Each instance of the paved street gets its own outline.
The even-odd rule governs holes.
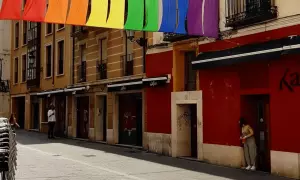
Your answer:
[[[99,144],[67,139],[62,139],[48,140],[44,134],[21,131],[17,132],[18,146],[18,167],[16,179],[19,180],[94,180],[220,180],[224,179],[241,180],[279,180],[284,178],[275,177],[262,173],[256,173],[235,169],[216,166],[202,163],[167,157],[141,151],[107,145]]]

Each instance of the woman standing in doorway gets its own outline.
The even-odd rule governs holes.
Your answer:
[[[240,118],[240,124],[242,137],[241,135],[240,139],[242,140],[244,147],[244,154],[246,161],[246,166],[247,164],[246,170],[256,170],[255,161],[256,163],[256,153],[257,155],[256,148],[257,150],[256,146],[253,129],[251,127],[245,120],[244,118]]]

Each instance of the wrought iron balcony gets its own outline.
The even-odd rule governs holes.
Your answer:
[[[97,67],[96,65],[97,69],[97,80],[107,79],[107,60],[105,59],[106,60],[101,60],[97,61]]]
[[[193,38],[197,38],[200,36],[192,36],[184,34],[168,33],[164,33],[163,37],[163,41],[172,42],[180,41]]]
[[[73,37],[77,37],[80,38],[88,34],[88,27],[78,26],[73,26],[72,32],[71,36]]]
[[[77,81],[78,83],[82,82],[86,82],[86,61],[82,61],[80,65],[77,66]]]
[[[127,55],[122,55],[121,58],[122,64],[121,62],[122,66],[121,69],[123,69],[123,76],[128,76],[133,75],[134,62],[134,58],[133,54],[125,54]]]
[[[226,0],[226,27],[231,27],[236,28],[249,25],[260,22],[276,18],[277,16],[277,8],[274,4],[274,0]]]
[[[0,92],[9,92],[9,81],[7,80],[0,80]]]
[[[27,87],[29,88],[34,87],[38,87],[40,84],[40,71],[36,69],[38,68],[32,63],[29,63],[29,66],[27,70]]]

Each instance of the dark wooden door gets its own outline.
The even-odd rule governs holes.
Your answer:
[[[66,136],[66,126],[65,128],[66,122],[65,124],[66,118],[66,114],[65,116],[66,108],[66,100],[65,96],[56,96],[55,104],[56,114],[56,118],[55,133],[56,136],[62,137]]]
[[[84,121],[85,117],[84,116],[89,114],[89,97],[87,96],[83,97],[78,97],[77,100],[77,136],[78,138],[82,138],[87,139],[88,137],[89,127],[89,123]],[[86,110],[88,111],[87,113],[85,113],[83,112]],[[87,117],[86,116],[87,120],[89,120],[89,117]]]
[[[197,158],[198,153],[197,142],[197,105],[190,105],[191,119],[191,156],[195,158]]]
[[[128,94],[120,95],[119,98],[119,143],[122,144],[132,145],[136,146],[140,146],[142,143],[142,114],[142,102],[141,104],[142,98],[141,93],[137,93],[135,94]]]
[[[33,114],[33,129],[39,129],[39,103],[34,103],[32,104],[33,108],[33,112],[32,110]]]
[[[255,134],[256,134],[257,152],[257,166],[259,170],[267,172],[270,172],[270,151],[269,130],[269,121],[270,123],[269,115],[270,111],[269,110],[269,100],[268,96],[261,96],[258,100],[257,106],[258,110],[257,126]]]
[[[17,106],[18,104],[17,109],[18,109],[17,112],[18,113],[17,116],[17,121],[20,127],[20,129],[24,129],[25,125],[25,97],[19,97],[21,98],[17,98]]]

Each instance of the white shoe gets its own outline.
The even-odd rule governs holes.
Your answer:
[[[251,168],[252,171],[255,171],[256,169],[255,165],[254,167],[253,165]]]
[[[246,170],[250,170],[251,168],[251,166],[250,165],[246,167]]]

